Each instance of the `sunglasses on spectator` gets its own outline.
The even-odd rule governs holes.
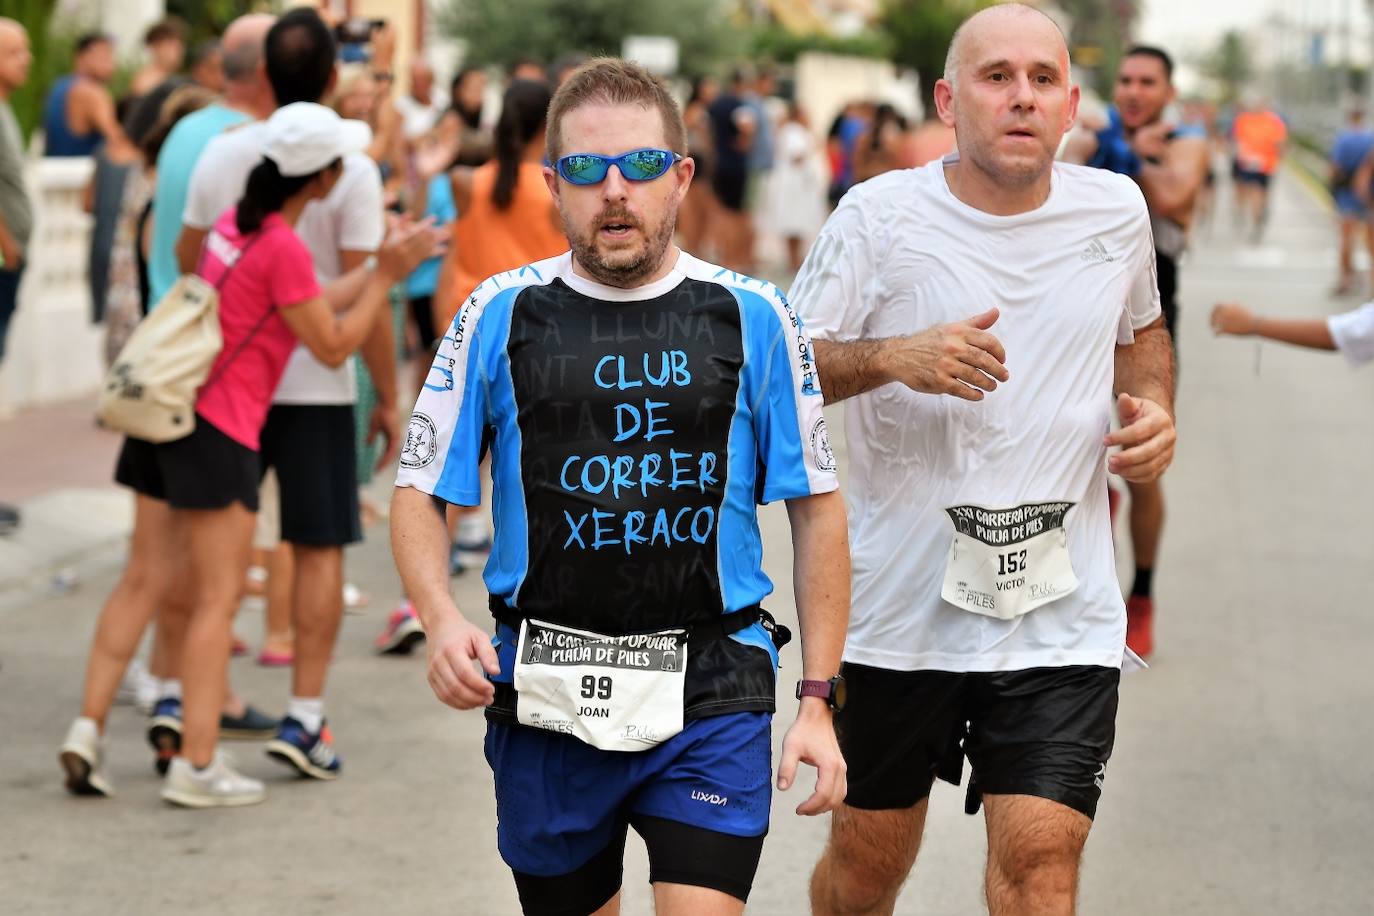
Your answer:
[[[568,182],[575,185],[593,185],[604,181],[611,165],[615,165],[626,180],[640,182],[653,180],[662,176],[674,164],[684,158],[681,154],[662,149],[645,148],[630,151],[615,157],[584,153],[571,154],[558,159],[556,165],[558,173]]]

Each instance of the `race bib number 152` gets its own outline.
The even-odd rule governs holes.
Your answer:
[[[1071,566],[1064,519],[1075,504],[1070,502],[1033,503],[1001,510],[965,505],[947,508],[954,532],[941,593],[944,600],[967,611],[1005,620],[1013,619],[1075,591],[1079,583]]]

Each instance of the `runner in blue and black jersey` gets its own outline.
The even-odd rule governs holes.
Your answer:
[[[784,499],[791,519],[803,661],[799,714],[783,745],[778,786],[789,788],[799,759],[818,767],[817,790],[797,811],[817,815],[843,798],[846,779],[830,716],[844,685],[836,678],[848,615],[849,564],[845,521],[810,343],[797,315],[776,287],[702,262],[672,245],[676,212],[694,173],[679,109],[660,83],[636,65],[603,58],[580,69],[559,89],[548,112],[548,179],[572,251],[489,279],[472,292],[448,331],[410,421],[393,509],[393,541],[398,567],[428,632],[429,681],[439,699],[459,709],[487,707],[486,754],[495,774],[499,851],[512,869],[525,913],[617,913],[624,842],[630,825],[646,840],[658,913],[739,913],[750,890],[768,824],[776,666],[785,633],[759,605],[773,589],[764,573],[756,505]],[[479,503],[479,461],[491,452],[495,538],[485,573],[496,637],[463,618],[449,596],[443,506]]]

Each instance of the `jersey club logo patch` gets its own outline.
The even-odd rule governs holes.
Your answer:
[[[818,468],[823,471],[836,471],[836,460],[828,436],[828,428],[825,420],[822,416],[814,424],[810,434],[811,447]]]
[[[412,415],[407,429],[405,442],[400,455],[400,465],[406,468],[415,469],[426,467],[434,461],[437,453],[437,429],[432,420],[425,414],[417,412]]]

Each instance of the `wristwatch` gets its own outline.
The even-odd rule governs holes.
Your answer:
[[[844,708],[846,700],[846,689],[844,679],[840,674],[828,680],[801,680],[797,681],[796,695],[797,699],[809,696],[824,698],[832,709],[838,711]]]

